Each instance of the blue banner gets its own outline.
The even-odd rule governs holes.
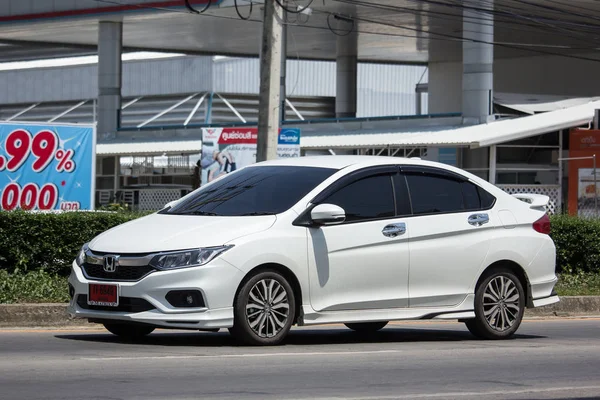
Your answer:
[[[279,133],[278,140],[278,144],[283,145],[295,145],[300,146],[300,129],[296,128],[282,128]]]
[[[23,209],[28,210],[88,210],[94,208],[94,199],[95,135],[94,128],[90,126],[60,125],[17,124],[1,123],[0,128],[0,209],[5,210]]]

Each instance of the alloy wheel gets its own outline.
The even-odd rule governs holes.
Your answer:
[[[520,309],[519,305],[520,297],[518,288],[511,279],[505,276],[500,275],[491,280],[486,287],[483,297],[483,307],[485,319],[490,327],[496,331],[503,332],[511,328],[518,320],[520,316]]]
[[[266,278],[258,281],[250,290],[246,307],[246,318],[249,326],[255,334],[262,338],[270,338],[276,336],[280,331],[286,327],[290,312],[290,308],[287,290],[275,279]]]

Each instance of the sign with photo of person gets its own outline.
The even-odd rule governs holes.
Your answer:
[[[245,128],[202,128],[202,156],[200,162],[202,184],[206,184],[223,175],[234,171],[239,168],[252,164],[256,162],[258,128],[254,127]],[[284,128],[279,131],[277,152],[279,157],[300,157],[300,130],[293,128]]]

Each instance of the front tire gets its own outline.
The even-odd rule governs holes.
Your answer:
[[[354,323],[345,323],[344,325],[350,329],[363,334],[368,333],[372,333],[380,330],[384,328],[388,323],[388,321],[382,321],[378,322]]]
[[[490,340],[505,339],[514,335],[521,323],[525,308],[525,292],[518,277],[508,269],[494,269],[486,276],[477,288],[475,295],[475,319],[466,320],[465,323],[470,332],[477,337]]]
[[[153,332],[156,328],[150,326],[136,325],[113,323],[109,324],[103,324],[106,329],[113,334],[118,336],[124,339],[131,340],[138,340],[148,335]]]
[[[293,291],[289,283],[282,275],[275,271],[263,271],[253,276],[243,284],[235,300],[234,307],[234,326],[229,331],[238,339],[250,345],[279,345],[287,335],[294,321],[295,315],[295,299]]]

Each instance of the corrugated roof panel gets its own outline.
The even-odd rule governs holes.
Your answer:
[[[423,66],[406,65],[374,64],[363,63],[358,65],[358,96],[357,117],[412,115],[416,114],[416,107],[417,95],[415,89],[417,83],[427,83],[427,67]]]
[[[212,85],[214,92],[221,92],[247,94],[254,94],[259,92],[259,82],[260,72],[258,59],[246,58],[248,59],[227,58],[214,61],[212,77],[213,80]]]
[[[319,149],[385,147],[390,146],[469,146],[475,148],[488,146],[507,142],[582,125],[592,121],[596,109],[600,108],[600,100],[582,105],[535,115],[471,126],[453,127],[423,131],[414,131],[391,133],[357,134],[351,135],[309,136],[301,137],[301,147],[305,149]]]

